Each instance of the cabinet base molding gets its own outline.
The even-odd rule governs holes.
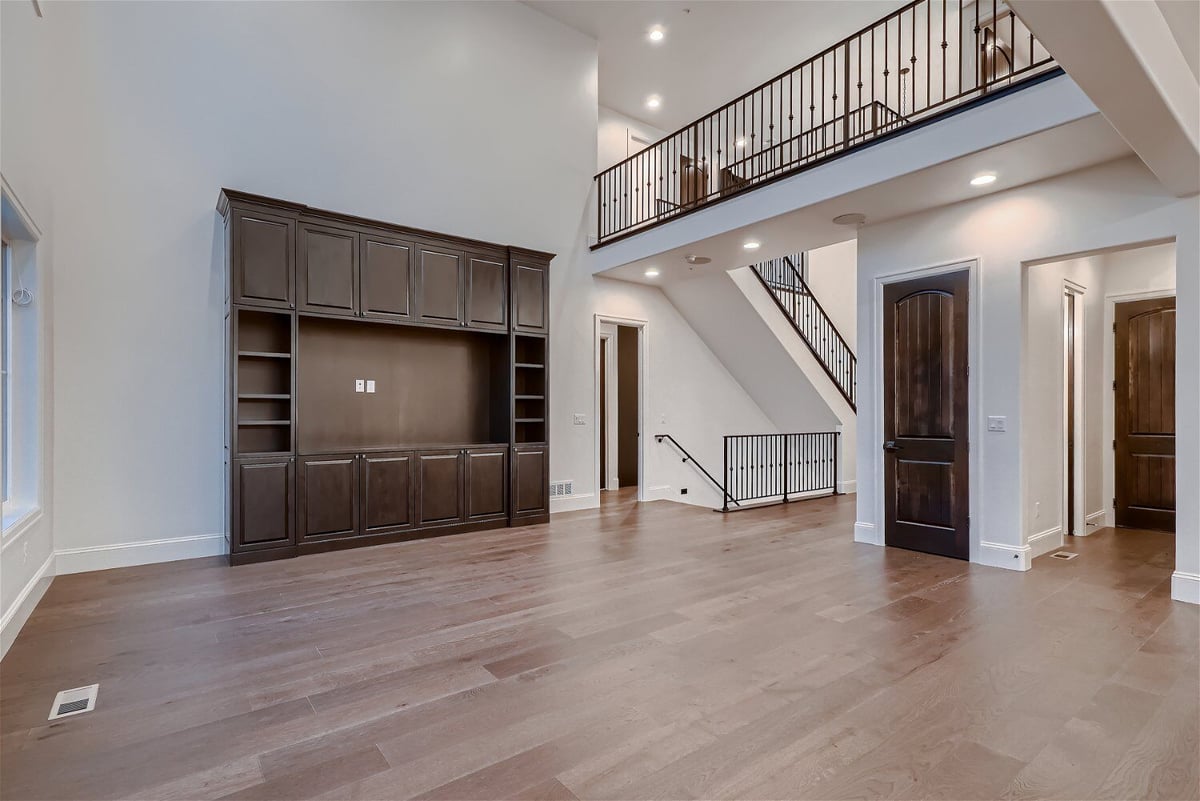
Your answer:
[[[510,523],[505,518],[485,521],[478,521],[379,534],[371,534],[337,538],[240,553],[230,553],[229,564],[235,566],[285,559],[311,554],[388,544],[509,527]],[[526,518],[514,520],[511,525],[528,525],[540,522],[548,522],[548,515],[543,519]]]

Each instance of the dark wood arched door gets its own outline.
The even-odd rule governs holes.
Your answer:
[[[889,545],[963,559],[969,559],[968,409],[967,394],[969,273],[965,270],[887,285],[884,292],[884,379],[885,543]]]
[[[1115,304],[1115,436],[1115,521],[1118,526],[1174,531],[1176,502],[1175,483],[1175,298],[1169,297]]]

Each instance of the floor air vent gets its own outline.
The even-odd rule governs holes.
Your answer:
[[[56,696],[48,720],[54,720],[91,711],[95,708],[98,692],[98,683],[84,687],[61,691]]]
[[[553,498],[567,497],[573,495],[573,480],[550,482],[550,497]]]
[[[1051,553],[1051,558],[1063,560],[1069,560],[1074,558],[1079,555],[1078,553],[1066,552],[1057,552],[1052,554]]]

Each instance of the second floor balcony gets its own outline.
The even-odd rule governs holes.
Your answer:
[[[917,0],[597,175],[597,247],[706,207],[983,100],[1009,92],[1039,77],[1058,73],[1056,62],[1009,7],[996,0]]]

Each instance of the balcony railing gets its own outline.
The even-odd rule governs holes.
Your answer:
[[[597,175],[597,247],[792,173],[1056,69],[1053,58],[1006,5],[995,0],[917,0],[730,103]]]

